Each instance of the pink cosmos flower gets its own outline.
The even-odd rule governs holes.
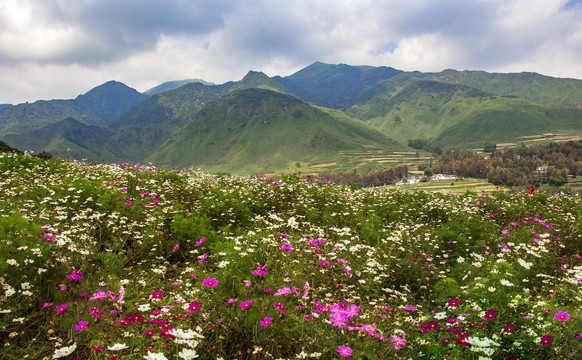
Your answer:
[[[179,244],[176,244],[173,249],[172,252],[174,252],[174,253],[178,251],[179,247]]]
[[[258,265],[257,270],[250,272],[254,275],[257,276],[266,276],[267,272],[267,270],[266,266],[262,265]]]
[[[188,310],[195,313],[200,311],[200,304],[196,302],[191,302],[190,304],[189,302]]]
[[[241,309],[248,309],[252,303],[252,300],[248,300],[246,301],[242,301],[240,305]]]
[[[280,249],[288,252],[292,252],[293,250],[293,248],[291,244],[287,243],[283,243],[281,247],[282,248]]]
[[[453,307],[457,307],[459,304],[459,300],[457,299],[451,299],[450,301],[449,299],[448,306]]]
[[[271,323],[272,325],[272,317],[264,317],[264,319],[260,322],[260,326],[265,327],[270,325]]]
[[[347,321],[347,318],[343,312],[336,312],[338,313],[333,313],[330,318],[330,320],[333,324],[333,326],[341,327],[345,325]]]
[[[287,312],[284,304],[279,302],[277,303],[275,303],[274,306],[276,309],[278,311],[284,314],[288,313]]]
[[[58,313],[62,313],[67,309],[68,305],[67,304],[63,304],[61,305],[56,307],[55,310]]]
[[[202,238],[197,242],[195,243],[195,247],[197,247],[201,245],[203,242],[204,244],[205,238],[204,236],[203,238]]]
[[[78,331],[82,331],[88,328],[87,327],[88,322],[86,321],[81,321],[76,325],[75,326],[75,330]]]
[[[90,301],[101,300],[106,298],[107,297],[107,293],[103,291],[97,291],[97,292],[93,294],[91,298],[89,298]]]
[[[98,318],[102,318],[101,310],[97,307],[90,307],[89,310],[90,311],[92,315],[96,316]]]
[[[73,268],[72,273],[66,276],[68,279],[73,280],[80,281],[82,278],[82,274],[81,270],[80,270]]]
[[[555,319],[559,320],[564,321],[564,322],[568,320],[570,315],[566,312],[560,311],[555,313]]]
[[[205,252],[202,256],[202,258],[197,261],[200,263],[204,262],[204,261],[208,256],[207,252],[206,254]]]
[[[394,343],[395,349],[398,350],[402,347],[405,346],[405,341],[404,336],[401,338],[395,334],[390,338],[392,339],[391,342]]]
[[[353,352],[353,350],[349,347],[345,345],[342,345],[338,347],[337,352],[338,352],[340,356],[347,357],[351,356]]]
[[[203,280],[203,285],[206,286],[213,288],[217,285],[217,280],[215,278],[211,278],[209,277]]]
[[[151,298],[154,300],[158,300],[162,299],[163,295],[163,292],[161,291],[157,291],[153,293],[152,292]]]

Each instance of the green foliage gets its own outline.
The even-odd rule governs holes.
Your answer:
[[[579,243],[582,212],[579,197],[556,194],[528,194],[506,190],[458,195],[403,191],[387,187],[359,188],[318,181],[294,173],[278,178],[212,176],[198,172],[170,170],[134,165],[92,165],[59,159],[7,153],[0,156],[0,287],[0,339],[3,344],[2,357],[8,359],[53,357],[58,349],[75,344],[72,357],[95,359],[106,357],[143,358],[152,352],[175,358],[182,349],[195,348],[200,359],[231,358],[294,358],[308,356],[323,359],[336,359],[338,346],[349,345],[355,358],[366,359],[480,356],[489,351],[492,358],[511,356],[553,358],[582,350],[577,338],[581,320],[578,310],[581,295],[577,286],[582,248]],[[355,314],[344,327],[334,326],[333,313],[350,310]],[[189,331],[195,343],[168,336]],[[394,347],[395,336],[405,340],[403,347]],[[117,344],[126,344],[126,349],[107,350]],[[544,345],[544,336],[550,336],[553,345]],[[204,285],[209,279],[217,279],[214,287]]]

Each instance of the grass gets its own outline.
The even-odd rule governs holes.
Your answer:
[[[582,351],[580,302],[582,201],[576,196],[540,193],[531,195],[503,188],[493,191],[452,194],[387,187],[355,189],[330,183],[313,183],[310,179],[289,174],[276,181],[265,177],[215,177],[196,171],[182,171],[127,164],[96,165],[6,153],[0,157],[0,258],[0,335],[2,359],[190,359],[196,354],[199,359],[335,359],[345,356],[360,359],[409,358],[490,359],[577,358]]]

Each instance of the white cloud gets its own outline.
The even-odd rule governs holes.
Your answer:
[[[109,80],[115,79],[143,91],[164,81],[196,77],[219,83],[242,78],[249,70],[263,71],[269,75],[288,75],[318,60],[330,63],[384,65],[403,70],[439,71],[448,68],[494,71],[533,71],[555,76],[582,78],[582,5],[580,1],[554,0],[441,0],[409,0],[405,2],[394,0],[310,0],[291,1],[275,0],[239,1],[231,0],[201,1],[159,0],[3,0],[0,4],[0,71],[3,75],[0,101],[13,103],[53,98],[71,98]]]

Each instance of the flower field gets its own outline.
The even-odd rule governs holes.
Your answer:
[[[199,172],[143,167],[133,164],[100,165],[15,154],[0,155],[0,359],[343,359],[574,359],[582,357],[582,200],[578,197],[555,194],[529,194],[502,188],[492,192],[457,195],[377,188],[356,189],[289,175],[278,181],[266,178],[216,177]]]

